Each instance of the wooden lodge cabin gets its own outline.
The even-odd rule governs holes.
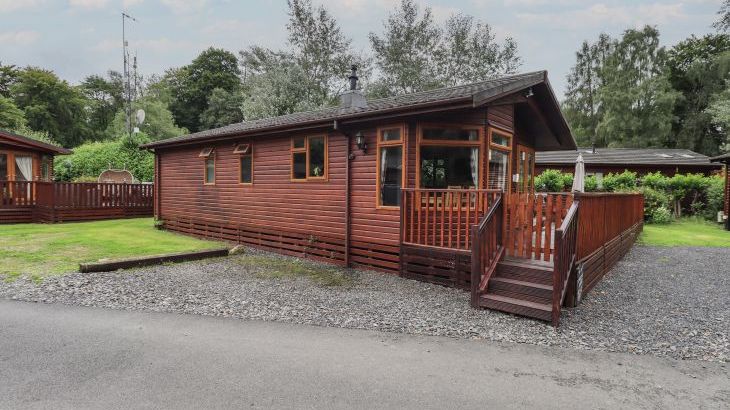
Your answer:
[[[32,203],[35,192],[32,184],[36,181],[47,182],[53,180],[53,156],[58,155],[70,154],[70,150],[42,142],[4,130],[0,130],[0,222],[32,222]]]
[[[544,71],[510,76],[473,84],[368,101],[356,88],[357,77],[353,69],[350,91],[342,95],[340,106],[236,124],[143,145],[155,152],[155,215],[166,229],[343,264],[397,273],[406,277],[472,290],[472,305],[513,312],[558,323],[561,306],[595,284],[606,269],[630,246],[641,224],[641,196],[595,196],[586,201],[594,205],[588,216],[611,220],[580,225],[577,216],[579,202],[569,194],[533,194],[535,151],[577,149]],[[577,292],[568,292],[576,270],[577,235],[589,225],[602,227],[589,233],[582,250],[593,260]]]
[[[555,169],[573,174],[578,154],[583,156],[586,175],[596,175],[599,179],[610,173],[620,173],[628,170],[636,173],[640,176],[653,172],[659,172],[670,177],[676,174],[698,173],[708,176],[721,170],[721,165],[710,161],[710,157],[687,149],[649,148],[587,148],[579,148],[575,151],[553,151],[537,152],[536,157],[536,176],[548,169]]]

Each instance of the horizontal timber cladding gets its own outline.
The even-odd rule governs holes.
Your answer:
[[[632,226],[601,246],[589,255],[583,258],[578,262],[579,268],[583,270],[583,281],[582,294],[584,295],[588,293],[618,261],[620,261],[631,248],[643,228],[643,223],[639,222]]]
[[[469,251],[402,244],[401,249],[401,275],[404,277],[430,283],[466,290],[470,289],[471,271],[471,256]]]
[[[34,211],[34,207],[19,207],[17,208],[0,208],[0,224],[28,223],[33,222]]]

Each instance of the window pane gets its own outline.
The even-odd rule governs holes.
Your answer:
[[[205,182],[208,183],[214,183],[215,181],[215,160],[212,158],[208,158],[205,162],[206,169],[205,174]]]
[[[305,146],[305,138],[303,137],[295,137],[293,140],[293,148],[304,148]]]
[[[292,178],[297,179],[306,179],[306,153],[302,152],[303,153],[294,153],[293,157]]]
[[[8,176],[8,169],[7,164],[8,158],[7,154],[0,154],[0,181],[7,180]]]
[[[479,137],[478,130],[459,129],[433,128],[426,128],[423,132],[423,139],[428,140],[447,140],[470,141],[478,141]]]
[[[488,189],[497,189],[506,190],[508,178],[509,153],[490,149],[488,185]]]
[[[252,165],[252,157],[249,155],[245,155],[240,158],[240,173],[241,171],[240,180],[241,183],[252,183],[252,176],[253,172]]]
[[[400,131],[402,131],[398,128],[393,129],[383,130],[381,134],[381,141],[400,141],[401,139]]]
[[[33,178],[33,160],[31,156],[15,156],[15,180],[20,181],[31,181]]]
[[[503,146],[508,147],[510,146],[510,138],[507,136],[493,131],[492,136],[492,143],[494,144]]]
[[[311,138],[310,136],[309,141],[309,177],[325,177],[325,142],[324,137],[317,137]]]
[[[400,194],[402,178],[402,146],[394,146],[392,147],[382,147],[380,150],[380,204],[384,206],[400,206]]]
[[[421,188],[436,188],[440,189],[453,188],[473,188],[478,185],[479,177],[479,148],[474,147],[421,146],[421,173],[420,184]]]

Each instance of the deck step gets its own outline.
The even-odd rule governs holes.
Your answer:
[[[504,296],[488,293],[480,297],[480,306],[505,312],[516,314],[546,321],[550,321],[552,317],[552,309],[550,304],[540,303]]]
[[[499,262],[495,271],[495,277],[499,277],[504,278],[527,282],[531,282],[551,286],[553,273],[552,268],[540,265],[516,262],[508,261]]]
[[[530,281],[525,281],[503,277],[492,277],[489,282],[488,293],[498,295],[522,299],[534,302],[551,304],[553,287],[549,285]]]

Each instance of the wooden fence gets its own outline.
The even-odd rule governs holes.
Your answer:
[[[643,215],[644,199],[642,194],[622,193],[584,193],[578,195],[577,199],[580,203],[580,210],[578,226],[577,257],[579,265],[582,270],[581,283],[576,283],[581,294],[589,291],[598,283],[605,273],[613,267],[625,254],[632,246],[643,226]]]
[[[510,256],[538,260],[551,261],[554,253],[555,243],[554,233],[561,225],[573,202],[573,195],[569,193],[539,193],[535,194],[512,194],[506,197],[505,211],[504,238],[505,255]]]
[[[152,215],[153,205],[153,184],[91,183],[0,181],[0,190],[2,197],[0,204],[0,223],[39,222],[54,222],[109,219]]]
[[[501,192],[497,190],[455,189],[440,190],[434,189],[403,189],[401,214],[402,220],[402,242],[407,244],[424,245],[451,249],[470,250],[470,243],[471,227],[479,223]]]

